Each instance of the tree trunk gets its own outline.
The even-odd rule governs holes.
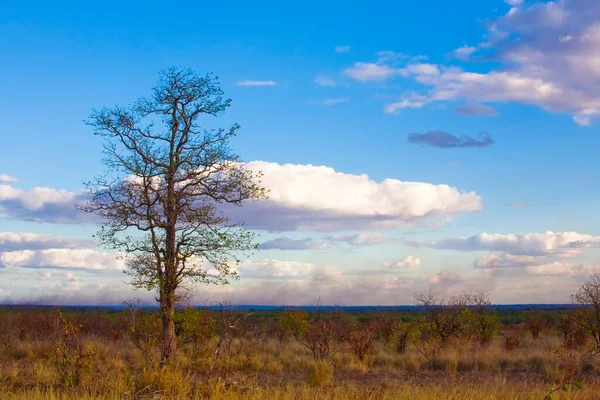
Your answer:
[[[177,345],[175,329],[175,297],[173,293],[168,293],[163,300],[165,302],[161,304],[162,320],[162,338],[161,361],[163,365],[172,363],[175,358]]]

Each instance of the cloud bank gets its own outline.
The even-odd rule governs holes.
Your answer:
[[[377,182],[364,175],[347,174],[326,166],[285,164],[255,161],[245,164],[248,169],[264,172],[263,184],[270,191],[268,200],[257,202],[248,202],[242,207],[223,207],[224,212],[236,220],[245,221],[248,228],[277,232],[303,230],[331,231],[403,226],[426,218],[446,217],[461,213],[478,211],[482,209],[482,198],[473,191],[464,192],[452,186],[387,179]],[[74,204],[84,204],[88,198],[84,192],[73,192],[48,188],[34,188],[30,190],[21,190],[8,185],[0,185],[0,214],[8,218],[28,221],[58,223],[99,223],[96,217],[76,209]]]

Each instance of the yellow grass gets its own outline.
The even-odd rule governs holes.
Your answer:
[[[404,355],[378,344],[373,352],[363,363],[347,351],[341,351],[327,361],[315,361],[304,348],[294,341],[280,342],[274,339],[259,348],[253,348],[247,343],[242,346],[234,344],[231,356],[219,359],[215,374],[208,378],[211,344],[207,345],[208,352],[195,358],[187,348],[182,347],[177,365],[161,369],[154,361],[159,357],[150,357],[135,347],[128,338],[116,341],[86,339],[86,345],[97,349],[91,370],[85,372],[81,385],[61,389],[57,371],[52,358],[53,344],[52,340],[20,341],[0,352],[0,400],[117,399],[149,398],[190,399],[393,399],[542,399],[561,378],[561,366],[554,352],[560,345],[559,337],[545,335],[536,340],[526,339],[522,347],[511,351],[505,350],[499,336],[487,349],[463,342],[450,347],[434,360],[427,360],[412,345]],[[597,360],[585,366],[581,379],[584,389],[570,393],[557,392],[553,399],[599,399],[600,385],[600,364]]]

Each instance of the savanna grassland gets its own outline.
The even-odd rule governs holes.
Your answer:
[[[545,399],[600,399],[600,357],[596,356],[596,338],[576,319],[581,317],[576,309],[528,310],[497,309],[485,304],[477,305],[477,296],[466,295],[438,305],[432,297],[422,293],[420,310],[340,311],[299,310],[273,311],[243,311],[225,307],[218,309],[179,308],[177,314],[178,355],[176,364],[160,365],[161,320],[156,310],[134,307],[119,309],[96,309],[41,307],[6,307],[0,310],[0,383],[2,399],[205,399]]]

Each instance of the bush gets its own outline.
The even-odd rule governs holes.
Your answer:
[[[537,339],[542,332],[547,328],[548,324],[548,320],[542,315],[538,312],[539,313],[532,313],[528,314],[525,320],[525,327],[530,333],[534,339]]]
[[[372,352],[375,338],[377,333],[375,322],[370,322],[372,323],[355,324],[349,335],[347,340],[353,353],[361,362],[365,361],[366,356]]]
[[[333,380],[334,372],[333,368],[331,364],[325,361],[318,361],[314,366],[311,371],[308,379],[308,383],[312,386],[324,386],[331,383]]]
[[[335,346],[347,338],[347,322],[344,316],[340,313],[331,313],[310,318],[307,312],[288,311],[284,314],[280,320],[282,327],[291,332],[293,336],[299,343],[310,351],[314,359],[321,360],[328,358],[336,353],[337,347]]]
[[[523,338],[523,332],[515,329],[504,331],[503,336],[503,341],[504,349],[509,351],[514,350],[522,346]]]
[[[96,349],[85,345],[81,332],[81,326],[67,321],[59,310],[58,314],[61,325],[61,332],[55,345],[53,357],[54,365],[59,378],[60,385],[64,387],[69,387],[79,385],[82,381],[86,373],[92,369],[95,355],[96,355]]]

